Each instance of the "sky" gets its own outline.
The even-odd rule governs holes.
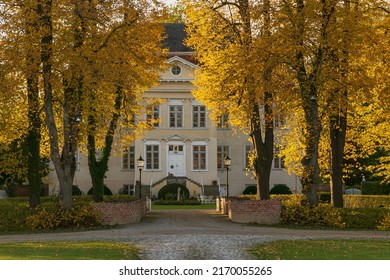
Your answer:
[[[161,0],[162,2],[166,2],[164,3],[171,5],[169,4],[173,4],[177,1],[175,0]]]

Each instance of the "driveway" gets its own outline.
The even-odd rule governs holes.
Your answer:
[[[145,216],[141,223],[128,225],[105,230],[95,230],[79,232],[26,234],[16,235],[0,235],[0,242],[61,241],[86,241],[93,240],[127,242],[136,244],[141,250],[141,259],[150,260],[219,260],[252,259],[247,249],[256,244],[268,241],[282,239],[310,239],[339,238],[390,239],[390,231],[371,231],[319,230],[299,230],[241,224],[232,223],[227,216],[218,214],[213,210],[166,210],[162,211],[152,211]]]

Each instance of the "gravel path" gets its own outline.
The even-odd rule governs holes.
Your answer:
[[[252,259],[247,249],[255,244],[272,240],[285,239],[343,238],[390,239],[390,231],[364,231],[324,230],[299,230],[231,223],[227,216],[219,215],[213,210],[170,210],[168,211],[152,211],[145,216],[141,223],[121,226],[114,229],[59,233],[4,235],[0,236],[0,242],[62,241],[81,241],[94,240],[128,242],[136,244],[141,250],[141,259],[150,260],[225,260]]]

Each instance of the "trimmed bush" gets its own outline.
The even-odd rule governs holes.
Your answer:
[[[174,200],[157,200],[153,202],[156,205],[201,205],[201,201],[193,200],[176,201]]]
[[[270,194],[292,194],[292,193],[290,189],[287,185],[283,184],[277,184],[270,190]]]
[[[38,208],[35,213],[26,218],[26,223],[27,227],[33,230],[40,229],[48,230],[64,228],[87,228],[96,226],[100,224],[98,221],[98,215],[93,210],[91,204],[80,204],[64,210],[59,207],[50,207]]]
[[[319,192],[318,195],[318,201],[321,203],[331,203],[331,193],[327,192]]]
[[[379,181],[367,181],[362,183],[362,194],[367,195],[386,195],[390,194],[390,184],[383,184]]]
[[[160,189],[160,190],[158,193],[158,198],[162,200],[177,200],[178,193],[178,189],[180,188],[181,194],[181,196],[185,201],[188,197],[189,199],[189,191],[187,187],[181,184],[176,183],[173,183],[169,184]]]
[[[329,227],[343,227],[342,217],[335,208],[328,204],[320,204],[316,206],[309,206],[307,201],[298,196],[292,196],[291,199],[286,199],[282,201],[284,207],[281,220],[281,224],[286,225],[312,226]]]
[[[251,186],[247,186],[243,192],[243,195],[256,195],[257,193],[257,186],[255,185],[249,185]]]
[[[72,194],[73,196],[77,196],[82,195],[82,192],[77,185],[73,185],[72,188]]]
[[[380,222],[377,228],[380,230],[390,230],[390,211],[389,211]]]
[[[378,229],[383,221],[385,223],[383,226],[385,227],[386,223],[385,219],[386,215],[390,215],[390,209],[382,208],[370,208],[350,209],[342,208],[344,209],[339,209],[343,222],[346,228],[361,229]]]
[[[0,200],[0,232],[12,232],[25,231],[29,229],[26,226],[26,218],[32,213],[32,209],[30,208],[27,198],[21,201],[18,199],[10,198]]]
[[[103,199],[104,202],[130,202],[139,199],[133,196],[125,195],[107,195],[109,196],[104,196]]]
[[[377,196],[371,195],[345,195],[343,196],[344,200],[344,207],[347,208],[373,208],[386,207],[390,208],[390,196],[376,195]]]
[[[102,194],[107,195],[113,195],[113,194],[109,188],[105,185],[104,186],[104,193]],[[93,187],[91,187],[88,192],[87,194],[89,195],[93,195]]]

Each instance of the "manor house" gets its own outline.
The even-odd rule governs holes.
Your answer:
[[[140,172],[137,166],[137,160],[140,156],[145,160],[141,175],[142,189],[141,193],[142,197],[156,196],[161,188],[169,183],[175,182],[187,187],[191,196],[197,196],[201,194],[217,196],[224,196],[227,192],[227,178],[229,185],[229,196],[239,196],[247,186],[256,185],[251,171],[247,169],[248,159],[252,149],[248,136],[241,133],[229,125],[227,116],[222,116],[217,124],[208,118],[208,109],[190,94],[194,87],[192,83],[194,76],[194,71],[199,67],[193,59],[194,52],[182,44],[185,37],[184,24],[166,24],[167,35],[166,44],[170,51],[167,59],[170,66],[166,72],[162,73],[159,85],[145,92],[144,96],[148,98],[158,98],[164,100],[162,104],[154,108],[147,118],[157,119],[153,129],[124,149],[122,156],[112,156],[109,165],[109,170],[106,175],[105,183],[113,194],[124,192],[139,197],[139,191],[138,182],[140,178]],[[271,188],[276,184],[286,184],[293,193],[300,192],[301,187],[298,178],[294,175],[289,175],[284,168],[283,160],[278,156],[276,151],[272,167],[271,182]],[[81,153],[77,158],[78,162],[74,183],[86,194],[92,186],[89,173],[87,157]],[[50,183],[51,193],[59,190],[58,183],[52,173]],[[232,161],[228,174],[223,159],[228,155]],[[276,122],[275,127],[280,125]]]

